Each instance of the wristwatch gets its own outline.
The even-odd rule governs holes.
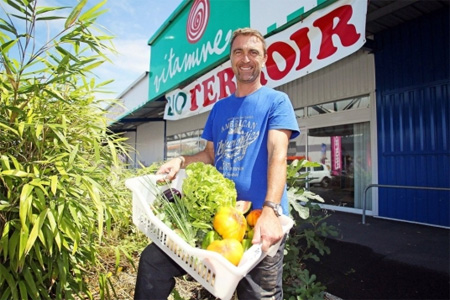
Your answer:
[[[276,216],[280,217],[283,213],[283,210],[280,204],[275,203],[270,201],[265,201],[263,204],[263,206],[267,206],[273,209]]]

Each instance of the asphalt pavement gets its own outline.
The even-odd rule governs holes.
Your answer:
[[[337,228],[339,232],[338,237],[327,239],[326,244],[331,250],[330,254],[321,258],[320,262],[308,261],[306,267],[313,273],[317,275],[319,281],[327,287],[327,292],[342,299],[450,299],[450,230],[448,229],[370,217],[366,217],[366,224],[362,224],[361,216],[356,214],[329,211],[330,217],[324,221]]]

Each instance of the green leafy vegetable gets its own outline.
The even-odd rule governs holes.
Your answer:
[[[198,162],[190,164],[186,167],[186,177],[183,182],[182,186],[183,198],[183,202],[187,209],[193,227],[198,229],[197,235],[197,240],[202,240],[205,234],[209,231],[213,229],[212,224],[213,217],[219,207],[234,207],[236,203],[237,195],[234,182],[224,177],[214,166]]]
[[[166,191],[163,186],[158,183],[155,185],[151,184],[152,192],[156,197],[151,207],[156,216],[175,232],[192,246],[196,246],[197,239],[196,238],[196,229],[191,225],[190,218],[182,199],[181,195],[177,190],[168,188],[169,184],[170,183],[166,182]]]

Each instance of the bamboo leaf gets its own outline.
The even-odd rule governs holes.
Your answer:
[[[37,238],[40,231],[45,220],[47,215],[48,209],[46,209],[41,212],[34,225],[32,229],[28,238],[26,246],[24,252],[25,255],[27,255],[33,246]]]
[[[4,252],[3,253],[4,260],[6,261],[9,256],[8,254],[9,248],[9,237],[10,225],[10,221],[9,221],[5,223],[0,241],[0,253]]]
[[[25,123],[24,122],[20,122],[22,123],[19,123],[18,130],[20,138],[21,137],[23,136],[23,132],[25,127]]]
[[[77,5],[72,11],[68,17],[65,23],[65,27],[66,29],[73,25],[77,19],[87,2],[87,0],[81,0]]]
[[[55,236],[54,232],[50,231],[48,227],[43,227],[43,232],[44,238],[46,242],[45,243],[46,247],[46,251],[47,251],[49,256],[52,256],[53,254],[53,241],[55,240]],[[49,216],[52,214],[50,213],[47,215]]]
[[[19,284],[19,290],[21,297],[21,299],[27,299],[29,298],[26,285],[24,281],[19,281],[18,286]]]
[[[41,138],[41,134],[43,130],[43,124],[38,124],[40,123],[36,124],[35,136],[38,140],[39,139]]]
[[[99,3],[81,15],[79,18],[80,21],[83,21],[95,18],[107,11],[108,10],[104,10],[100,11],[98,10],[108,1],[104,0],[103,1]]]
[[[4,155],[0,155],[2,156],[0,157],[2,169],[6,169],[8,170],[10,169],[10,165],[8,156]]]
[[[50,210],[48,213],[47,217],[49,222],[50,230],[54,233],[55,233],[57,229],[57,225],[56,220],[54,216],[53,210]]]
[[[36,20],[39,21],[47,21],[58,20],[65,19],[65,17],[51,16],[47,17],[37,17]]]
[[[11,268],[14,269],[15,264],[16,266],[15,260],[17,252],[17,246],[19,242],[19,231],[17,230],[15,231],[14,231],[10,239],[9,240],[8,250],[9,252],[9,257],[11,265],[12,265]]]
[[[95,161],[98,162],[100,161],[100,149],[99,144],[97,140],[95,140],[93,141],[94,149],[95,157]]]
[[[103,209],[101,206],[97,206],[98,211],[97,212],[98,230],[98,242],[100,243],[102,240],[103,235],[104,219],[104,214]]]
[[[0,264],[0,277],[5,279],[8,284],[9,289],[11,294],[12,294],[12,299],[19,299],[19,297],[15,279],[13,277],[10,273],[9,270],[4,267],[3,264]],[[2,291],[2,293],[6,294],[6,291]],[[7,299],[9,298],[4,298]]]
[[[0,123],[0,127],[1,127],[6,130],[11,132],[18,136],[19,136],[19,132],[16,130],[2,123]]]
[[[40,188],[40,190],[41,191],[46,195],[44,196],[48,196],[48,193],[44,185],[48,185],[50,183],[47,181],[42,180],[39,178],[34,178],[29,184]],[[37,194],[39,191],[37,188],[35,191]],[[42,199],[45,203],[45,199],[39,198]],[[39,175],[35,176],[38,177],[38,176]]]
[[[39,286],[44,286],[44,280],[49,280],[47,279],[51,277],[47,274],[51,274],[51,270],[50,269],[46,270],[44,268],[45,272],[44,275],[41,268],[40,270],[40,266],[33,262],[32,262],[30,266],[30,268],[35,280],[38,285],[38,288],[40,288]],[[36,252],[39,251],[41,258],[42,256],[42,251],[38,247],[34,248],[37,249]],[[45,299],[49,299],[48,294],[48,292],[46,296],[45,294],[44,297]]]
[[[36,15],[40,15],[45,13],[53,11],[65,9],[70,7],[39,7],[37,11],[36,9]]]
[[[32,198],[31,194],[34,188],[35,187],[29,184],[25,184],[22,189],[22,191],[20,196],[19,215],[22,227],[24,228],[28,225],[26,222],[27,216],[29,212],[31,205]]]
[[[3,292],[0,296],[0,300],[10,300],[11,298],[11,291],[8,287],[5,291],[1,291]],[[0,277],[1,279],[1,275]]]
[[[10,32],[15,36],[19,35],[18,34],[16,28],[3,19],[0,18],[0,29],[2,29],[6,31]]]
[[[18,162],[17,158],[13,156],[10,156],[10,158],[13,163],[14,168],[17,170],[23,170],[23,169],[22,165]]]
[[[68,54],[66,55],[65,55],[58,65],[57,68],[56,72],[59,73],[63,73],[65,71],[70,60],[70,55]]]
[[[39,298],[39,293],[35,284],[35,280],[32,275],[29,269],[27,268],[26,267],[23,271],[24,277],[27,284],[28,290],[28,296],[31,296],[32,299],[34,299],[38,300]]]
[[[87,66],[82,69],[84,71],[91,71],[91,70],[96,68],[104,63],[104,61],[100,61],[96,62]]]
[[[54,239],[58,248],[58,250],[60,253],[62,249],[63,239],[59,231],[57,231],[55,237],[55,239]]]
[[[111,140],[108,140],[108,144],[112,157],[114,165],[118,166],[116,165],[120,164],[118,162],[118,157],[115,145]]]
[[[18,170],[14,170],[15,169],[11,170],[6,170],[1,172],[2,175],[7,176],[11,176],[23,178],[28,177],[33,177],[33,174],[30,174],[26,172]]]
[[[37,259],[37,260],[39,263],[41,268],[45,269],[44,261],[43,259],[41,246],[40,248],[39,244],[35,244],[32,250],[34,250],[34,254]],[[45,239],[43,236],[43,231],[41,231],[39,236],[41,241],[45,249]],[[43,279],[39,277],[41,276],[37,276],[38,280],[39,278],[41,282],[42,280]],[[35,273],[37,273],[36,271]]]
[[[18,255],[18,264],[17,266],[19,270],[20,272],[23,268],[25,260],[25,249],[29,236],[29,232],[28,227],[22,227],[20,230],[19,244]]]
[[[66,147],[67,149],[71,149],[71,145],[68,142],[64,134],[55,128],[54,130],[53,128],[53,131],[55,134],[59,139]]]
[[[69,164],[71,165],[73,164],[75,159],[77,156],[79,148],[79,144],[76,144],[74,148],[70,154],[69,159]]]
[[[9,0],[4,1],[9,4],[12,7],[20,12],[25,14],[29,16],[30,14],[31,13],[27,11],[27,5],[23,6],[25,7],[18,6],[24,4],[21,2],[15,1]],[[17,2],[19,3],[17,4],[16,2]]]
[[[50,176],[51,186],[51,192],[54,194],[52,195],[56,195],[58,182],[58,178],[57,175],[52,175],[54,176]]]
[[[18,39],[14,39],[14,40],[9,41],[0,45],[0,51],[4,53],[4,54],[8,53],[8,52],[18,41]]]

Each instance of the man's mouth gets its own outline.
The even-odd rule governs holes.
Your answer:
[[[250,71],[254,68],[250,67],[245,67],[241,66],[240,69],[240,70],[245,71]]]

